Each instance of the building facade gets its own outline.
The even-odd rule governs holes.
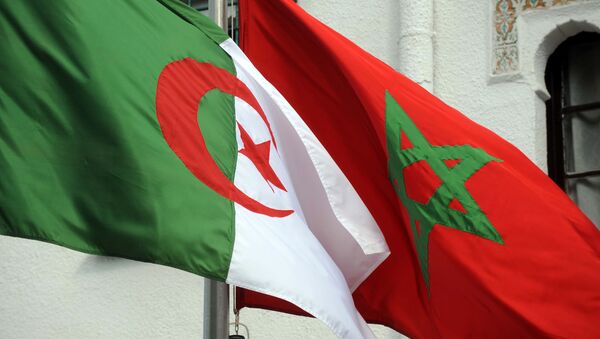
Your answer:
[[[549,171],[598,226],[600,222],[600,69],[600,41],[596,35],[581,32],[600,32],[600,0],[410,0],[349,1],[345,0],[298,0],[300,6],[365,49],[423,86],[447,103],[514,144],[544,171]],[[0,236],[0,338],[200,338],[202,333],[203,311],[203,278],[171,268],[121,259],[90,256],[44,243]],[[333,338],[331,332],[317,320],[265,311],[244,309],[240,321],[250,327],[251,338]],[[379,338],[402,338],[400,334],[380,326],[373,326]]]

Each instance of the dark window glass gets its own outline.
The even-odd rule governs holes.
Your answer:
[[[600,86],[600,43],[592,41],[572,45],[567,51],[567,72],[565,75],[567,79],[567,86],[568,90],[567,103],[572,106],[590,103],[599,100]]]
[[[203,11],[208,11],[208,0],[181,0],[189,6],[194,8],[200,11],[205,12]]]
[[[592,33],[582,33],[569,39],[559,46],[549,59],[546,71],[546,82],[552,98],[547,102],[548,164],[550,177],[565,190],[568,194],[599,228],[600,226],[600,34]]]

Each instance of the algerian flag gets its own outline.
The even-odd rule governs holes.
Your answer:
[[[282,96],[260,75],[234,43],[209,20],[175,0],[113,2],[69,0],[39,2],[0,0],[0,234],[46,241],[91,254],[110,255],[167,265],[289,300],[324,321],[339,337],[355,338],[372,336],[354,305],[350,294],[387,255],[387,246],[372,217],[329,154]]]

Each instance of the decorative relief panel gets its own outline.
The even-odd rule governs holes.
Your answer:
[[[493,0],[495,5],[494,18],[493,50],[492,57],[493,60],[492,69],[492,75],[500,75],[514,73],[519,71],[518,32],[516,23],[520,14],[526,11],[543,9],[575,2],[580,0]]]

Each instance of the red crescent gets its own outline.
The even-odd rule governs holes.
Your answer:
[[[284,217],[292,214],[294,210],[282,210],[269,207],[253,199],[240,190],[220,169],[208,150],[197,120],[198,108],[201,99],[210,90],[217,89],[237,97],[243,100],[256,110],[268,128],[274,145],[275,141],[270,125],[260,105],[250,90],[236,77],[224,69],[220,68],[208,63],[202,63],[189,58],[169,63],[160,74],[158,81],[156,97],[156,111],[161,130],[165,139],[170,147],[195,177],[219,194],[237,203],[251,211],[273,217]]]

